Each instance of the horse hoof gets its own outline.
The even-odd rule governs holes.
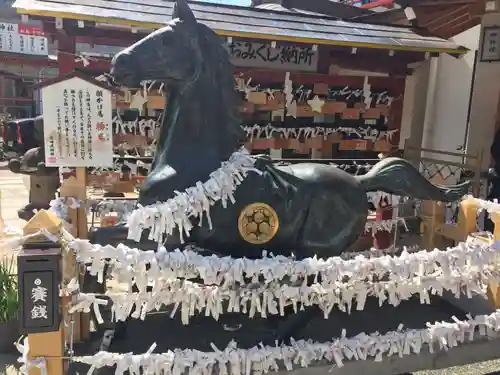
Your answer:
[[[34,212],[32,210],[28,210],[24,208],[19,210],[18,211],[18,217],[22,220],[29,221],[34,216]]]
[[[19,174],[21,170],[21,164],[19,160],[17,159],[11,159],[8,163],[8,167],[10,171],[14,173]]]
[[[122,193],[108,192],[105,192],[103,195],[104,198],[108,197],[119,198],[123,198],[126,196]]]

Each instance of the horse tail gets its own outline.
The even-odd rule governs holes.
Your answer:
[[[445,186],[431,183],[424,177],[420,173],[414,166],[404,159],[392,157],[378,162],[367,174],[355,177],[366,192],[375,191],[380,191],[400,196],[406,196],[421,200],[430,200],[448,202],[452,202],[458,200],[468,193],[471,181],[469,181],[456,185]]]

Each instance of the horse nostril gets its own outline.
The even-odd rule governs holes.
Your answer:
[[[130,67],[131,57],[129,54],[122,54],[124,53],[115,56],[114,66],[118,69],[122,69]]]

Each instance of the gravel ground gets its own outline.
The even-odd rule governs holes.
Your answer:
[[[500,375],[500,360],[484,362],[473,365],[457,367],[454,367],[442,370],[427,371],[423,371],[412,374],[413,375]],[[0,355],[0,375],[18,375],[20,374],[15,366],[16,356],[12,355]]]
[[[500,375],[500,360],[491,361],[483,362],[471,365],[457,367],[453,367],[441,370],[432,370],[422,371],[412,374],[415,375]],[[499,357],[500,355],[500,349],[499,351]]]

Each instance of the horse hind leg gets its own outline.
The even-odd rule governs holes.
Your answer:
[[[353,202],[340,201],[330,194],[321,192],[314,197],[309,207],[307,215],[299,237],[299,242],[295,251],[298,258],[310,257],[316,255],[323,258],[339,255],[355,242],[364,231],[368,207],[365,196]],[[287,314],[283,317],[273,318],[275,335],[280,340],[287,341],[292,337],[297,337],[299,332],[312,320],[321,315],[321,310],[316,306],[310,306],[298,314]]]
[[[358,200],[354,199],[344,200],[327,192],[325,193],[316,195],[310,204],[299,241],[297,252],[303,257],[310,257],[316,255],[322,258],[327,258],[333,256],[338,256],[355,243],[364,231],[368,209],[368,204],[365,196]]]

